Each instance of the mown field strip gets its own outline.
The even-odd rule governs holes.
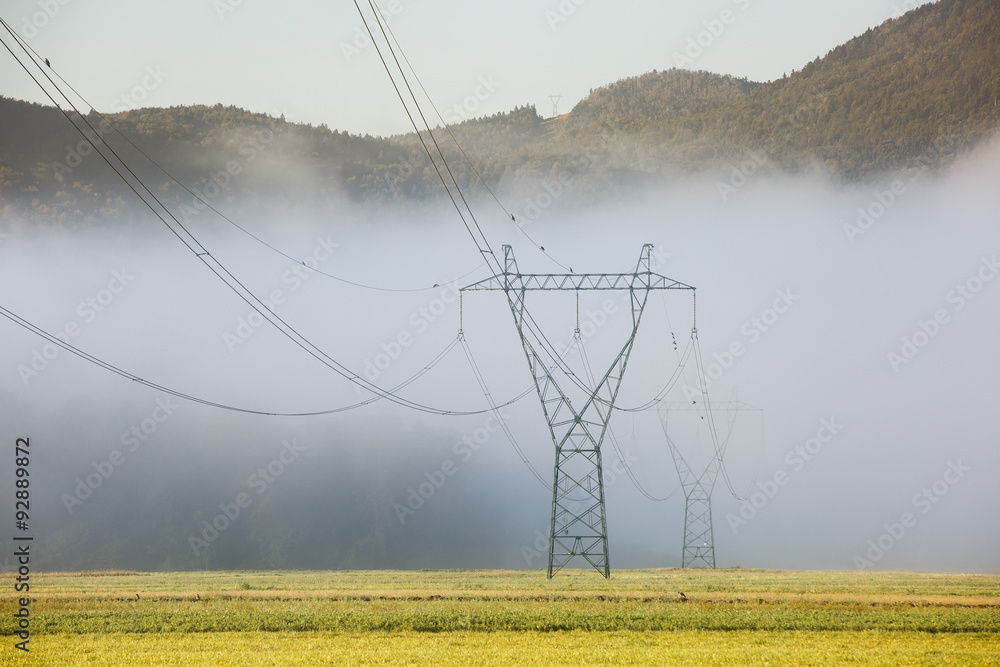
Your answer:
[[[857,664],[1000,664],[1000,577],[950,574],[725,570],[669,570],[615,571],[610,581],[586,570],[567,570],[551,581],[538,571],[439,571],[95,573],[41,573],[31,579],[31,657],[43,664],[159,665],[412,664]],[[11,579],[0,590],[0,630],[12,640],[18,602]],[[27,664],[12,646],[0,651],[0,664]]]
[[[262,632],[185,634],[97,634],[45,636],[30,656],[12,656],[4,650],[2,664],[21,665],[47,664],[128,666],[135,665],[251,667],[298,665],[573,665],[747,665],[780,664],[803,665],[996,665],[1000,660],[1000,644],[996,635],[966,635],[899,632],[728,632],[680,631],[635,633],[536,632],[368,633],[278,633]]]
[[[167,611],[150,608],[139,611],[78,611],[36,615],[34,629],[37,634],[64,633],[163,633],[324,631],[347,632],[439,632],[472,631],[480,632],[629,631],[701,630],[720,631],[746,630],[775,631],[860,631],[954,633],[1000,633],[1000,614],[997,609],[918,609],[907,611],[792,609],[777,610],[733,609],[714,610],[687,608],[653,609],[613,607],[581,610],[566,605],[543,609],[528,605],[474,609],[457,606],[370,605],[366,608],[305,611],[288,611],[277,602],[254,609],[223,611]]]

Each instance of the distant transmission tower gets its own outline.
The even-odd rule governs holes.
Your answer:
[[[625,274],[520,274],[510,246],[504,246],[505,269],[503,273],[466,287],[460,291],[499,290],[505,292],[522,344],[555,449],[555,458],[547,577],[551,577],[576,557],[581,557],[606,577],[610,575],[601,448],[650,290],[677,289],[691,290],[695,288],[652,272],[650,266],[651,244],[645,244],[634,272]],[[630,335],[609,368],[592,389],[582,384],[561,361],[540,351],[542,337],[525,307],[526,292],[539,290],[559,290],[577,293],[586,290],[628,291],[631,298],[632,327]]]
[[[558,104],[561,99],[561,95],[550,95],[549,98],[552,103],[552,117],[558,116]]]
[[[732,402],[724,405],[728,408],[728,431],[725,440],[720,443],[714,429],[714,422],[711,415],[711,404],[661,404],[660,415],[663,428],[685,496],[685,520],[681,568],[700,567],[716,569],[711,506],[711,496],[722,465],[735,419],[736,411],[760,409],[738,402]],[[709,462],[700,474],[693,470],[685,459],[670,433],[672,426],[668,424],[671,411],[695,411],[700,420],[705,421],[708,428],[712,430],[713,452]]]

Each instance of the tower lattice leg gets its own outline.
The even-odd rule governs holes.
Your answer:
[[[461,290],[502,290],[506,294],[555,448],[548,568],[548,577],[552,576],[576,557],[581,557],[606,577],[610,576],[607,525],[601,455],[601,448],[650,290],[695,290],[690,286],[653,272],[651,262],[652,244],[644,244],[634,272],[618,274],[559,274],[522,274],[518,269],[511,247],[505,244],[503,271]],[[583,384],[552,346],[525,309],[525,298],[527,291],[574,291],[619,291],[629,293],[633,328],[605,374]]]
[[[686,503],[684,537],[682,568],[694,567],[715,568],[715,558],[711,509],[711,491],[698,484],[686,497]]]
[[[610,571],[601,454],[598,448],[584,443],[567,443],[557,448],[554,476],[548,569],[549,579],[574,557],[580,556],[606,577],[610,577]]]
[[[578,384],[566,381],[564,388],[555,374],[556,368],[550,368],[527,335],[523,281],[506,284],[508,299],[555,447],[552,508],[547,572],[549,579],[575,557],[581,557],[606,577],[610,577],[607,528],[601,454],[601,448],[633,345],[642,313],[648,298],[648,289],[631,289],[632,331],[609,368],[592,389],[582,392]],[[506,257],[507,276],[519,276],[512,255]],[[649,250],[646,246],[636,271],[644,268],[648,274]],[[571,401],[569,390],[575,395]]]
[[[667,421],[667,415],[661,412],[664,430],[680,481],[685,494],[685,521],[682,557],[682,568],[696,567],[716,568],[711,508],[711,494],[721,466],[721,456],[714,457],[700,474],[695,474],[670,436]]]

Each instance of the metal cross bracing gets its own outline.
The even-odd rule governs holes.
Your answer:
[[[728,436],[720,442],[716,434],[712,436],[713,448],[712,457],[699,475],[693,470],[670,434],[669,418],[671,411],[697,412],[699,419],[704,419],[700,412],[709,411],[708,428],[714,429],[714,421],[711,417],[712,404],[707,402],[700,405],[681,404],[677,405],[662,403],[659,410],[661,422],[685,497],[685,520],[681,568],[695,567],[716,568],[711,505],[711,496],[723,463],[737,412],[747,410],[759,411],[758,408],[736,401],[726,403],[728,418]]]
[[[650,290],[675,289],[694,290],[695,288],[652,272],[650,262],[652,244],[645,244],[635,270],[626,274],[523,274],[519,271],[510,246],[504,246],[504,272],[466,287],[462,291],[497,290],[505,292],[536,388],[555,449],[547,577],[551,577],[576,557],[581,557],[606,577],[610,577],[610,569],[601,449]],[[553,353],[545,349],[543,337],[526,309],[526,292],[545,290],[585,291],[594,290],[617,290],[630,292],[632,331],[606,371],[592,387],[581,384]]]
[[[681,568],[696,567],[716,568],[711,507],[711,497],[722,459],[715,455],[700,475],[696,475],[687,463],[672,439],[668,438],[669,446],[685,496],[685,518],[682,560]],[[666,420],[663,426],[666,430]]]

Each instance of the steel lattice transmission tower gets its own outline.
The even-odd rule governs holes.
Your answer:
[[[549,579],[575,557],[581,557],[606,577],[610,577],[610,571],[601,448],[650,290],[695,288],[652,272],[650,265],[651,244],[645,244],[634,272],[625,274],[523,274],[519,272],[510,246],[504,245],[504,273],[466,287],[462,291],[492,290],[505,292],[536,388],[555,449],[555,457],[547,574]],[[546,353],[525,304],[526,292],[543,290],[582,291],[598,290],[629,291],[632,320],[631,333],[605,373],[592,389],[582,385],[553,354]]]
[[[729,408],[728,428],[729,432],[720,445],[717,433],[712,433],[713,451],[711,459],[699,475],[695,472],[684,457],[669,432],[669,416],[671,411],[695,411],[702,420],[700,412],[704,410],[708,413],[707,426],[714,431],[714,419],[711,414],[711,403],[705,401],[700,408],[695,404],[661,404],[659,412],[662,425],[685,497],[685,522],[681,568],[697,567],[716,568],[711,506],[711,496],[719,473],[721,469],[737,411],[742,410],[760,411],[755,407],[734,401],[724,405]]]
[[[706,567],[712,569],[716,568],[711,508],[711,496],[720,467],[721,459],[715,455],[699,476],[695,474],[682,455],[679,449],[668,435],[667,440],[685,496],[685,518],[682,560],[681,568],[696,567]],[[667,427],[665,416],[661,414],[665,432]]]
[[[561,99],[562,95],[550,95],[549,98],[552,103],[552,117],[558,117],[558,104]]]

